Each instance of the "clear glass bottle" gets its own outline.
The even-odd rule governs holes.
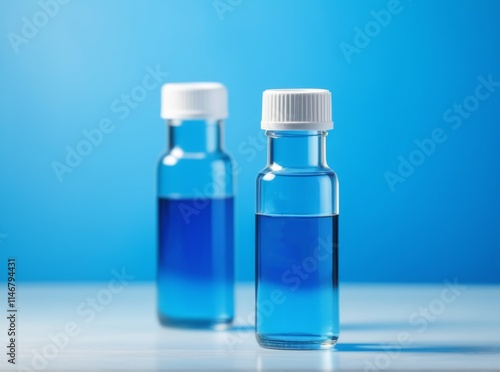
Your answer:
[[[163,325],[193,328],[224,328],[232,322],[234,314],[234,199],[234,174],[231,158],[223,149],[223,122],[227,115],[227,93],[225,87],[218,83],[176,83],[164,85],[162,89],[162,118],[167,119],[168,133],[168,148],[158,165],[158,267],[157,278],[159,319]]]
[[[338,186],[336,174],[326,164],[326,130],[334,128],[331,119],[331,96],[329,91],[316,89],[268,90],[264,92],[262,126],[268,138],[268,154],[267,165],[257,176],[256,247],[256,338],[262,347],[284,349],[326,349],[333,348],[339,336],[338,269]]]

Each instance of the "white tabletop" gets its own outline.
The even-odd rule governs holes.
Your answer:
[[[132,283],[122,288],[114,286],[115,294],[109,291],[108,283],[88,284],[20,284],[17,289],[17,312],[16,366],[9,365],[4,350],[0,356],[0,370],[40,371],[65,370],[97,371],[120,370],[151,371],[170,370],[363,370],[368,371],[405,369],[426,370],[500,370],[500,286],[482,286],[420,285],[342,285],[341,290],[341,335],[335,351],[279,351],[260,348],[255,340],[253,326],[246,321],[253,307],[253,285],[240,285],[237,289],[237,313],[235,326],[227,331],[196,331],[162,328],[156,320],[154,283]],[[3,350],[7,341],[6,296],[2,295],[0,326],[1,344]],[[87,304],[88,298],[100,297],[94,309]],[[1,293],[5,294],[5,287],[1,287]]]

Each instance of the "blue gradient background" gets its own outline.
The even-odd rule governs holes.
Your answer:
[[[35,281],[107,280],[112,269],[124,267],[138,279],[151,280],[155,277],[155,165],[165,145],[165,128],[159,116],[159,88],[155,89],[122,121],[110,107],[112,102],[142,82],[148,65],[169,73],[166,81],[214,80],[226,83],[230,94],[230,114],[226,134],[227,147],[242,167],[238,180],[236,269],[238,280],[253,280],[255,175],[265,164],[265,150],[252,148],[250,136],[258,136],[262,91],[270,87],[320,87],[332,90],[336,129],[328,136],[328,160],[339,176],[341,188],[341,281],[386,282],[433,282],[456,277],[462,282],[500,283],[499,155],[500,115],[500,88],[454,131],[443,119],[443,113],[475,92],[480,74],[500,82],[500,1],[401,0],[402,11],[348,63],[339,45],[343,42],[353,43],[356,27],[364,28],[373,18],[369,11],[386,9],[388,1],[324,1],[244,0],[220,19],[211,0],[165,1],[69,1],[16,55],[7,37],[9,32],[20,33],[24,16],[31,18],[40,8],[36,1],[1,1],[0,6],[0,219],[1,257],[17,256],[19,279]],[[116,127],[61,184],[50,166],[55,161],[63,162],[67,146],[75,147],[84,137],[80,131],[96,128],[102,118],[109,118]],[[414,140],[428,138],[435,127],[443,128],[449,138],[391,193],[383,172],[397,172],[400,154],[407,158],[416,147]]]

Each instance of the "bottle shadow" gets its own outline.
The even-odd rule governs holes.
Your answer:
[[[386,352],[393,353],[397,352],[410,353],[434,353],[487,354],[500,354],[500,345],[484,345],[436,344],[414,343],[401,344],[395,343],[343,343],[341,341],[335,345],[334,350],[340,352]],[[377,322],[375,323],[367,323],[345,324],[341,325],[341,332],[346,331],[386,330],[399,330],[404,329],[405,324],[386,322]],[[255,326],[251,325],[233,325],[226,330],[227,332],[248,333],[255,332]],[[435,324],[434,326],[453,327],[455,323],[443,323],[439,325]]]
[[[401,331],[409,328],[409,323],[405,322],[383,321],[375,321],[371,322],[348,322],[350,323],[341,322],[340,327],[340,331],[342,335],[343,332],[360,331],[364,332],[367,331],[392,330],[399,330]],[[438,320],[427,324],[426,327],[436,329],[455,328],[458,326],[463,326],[464,322],[465,321],[461,321]],[[474,325],[479,325],[483,326],[489,323],[478,320],[474,320]],[[414,330],[418,330],[418,327],[413,327]]]
[[[404,345],[385,343],[338,343],[335,347],[335,351],[346,352],[382,352],[395,353],[399,352],[410,353],[457,353],[464,354],[471,353],[476,354],[481,353],[485,354],[500,353],[500,346],[484,345],[442,345],[422,344]]]

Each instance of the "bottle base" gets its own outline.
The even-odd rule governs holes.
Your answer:
[[[332,337],[318,336],[303,334],[293,334],[265,336],[257,333],[256,338],[259,345],[265,348],[287,350],[329,350],[334,349],[335,344],[337,343],[338,337],[334,336]]]
[[[159,314],[158,317],[160,322],[162,326],[175,328],[192,329],[220,330],[228,329],[231,325],[233,320],[232,318],[220,319],[187,319],[173,318],[169,317]]]

